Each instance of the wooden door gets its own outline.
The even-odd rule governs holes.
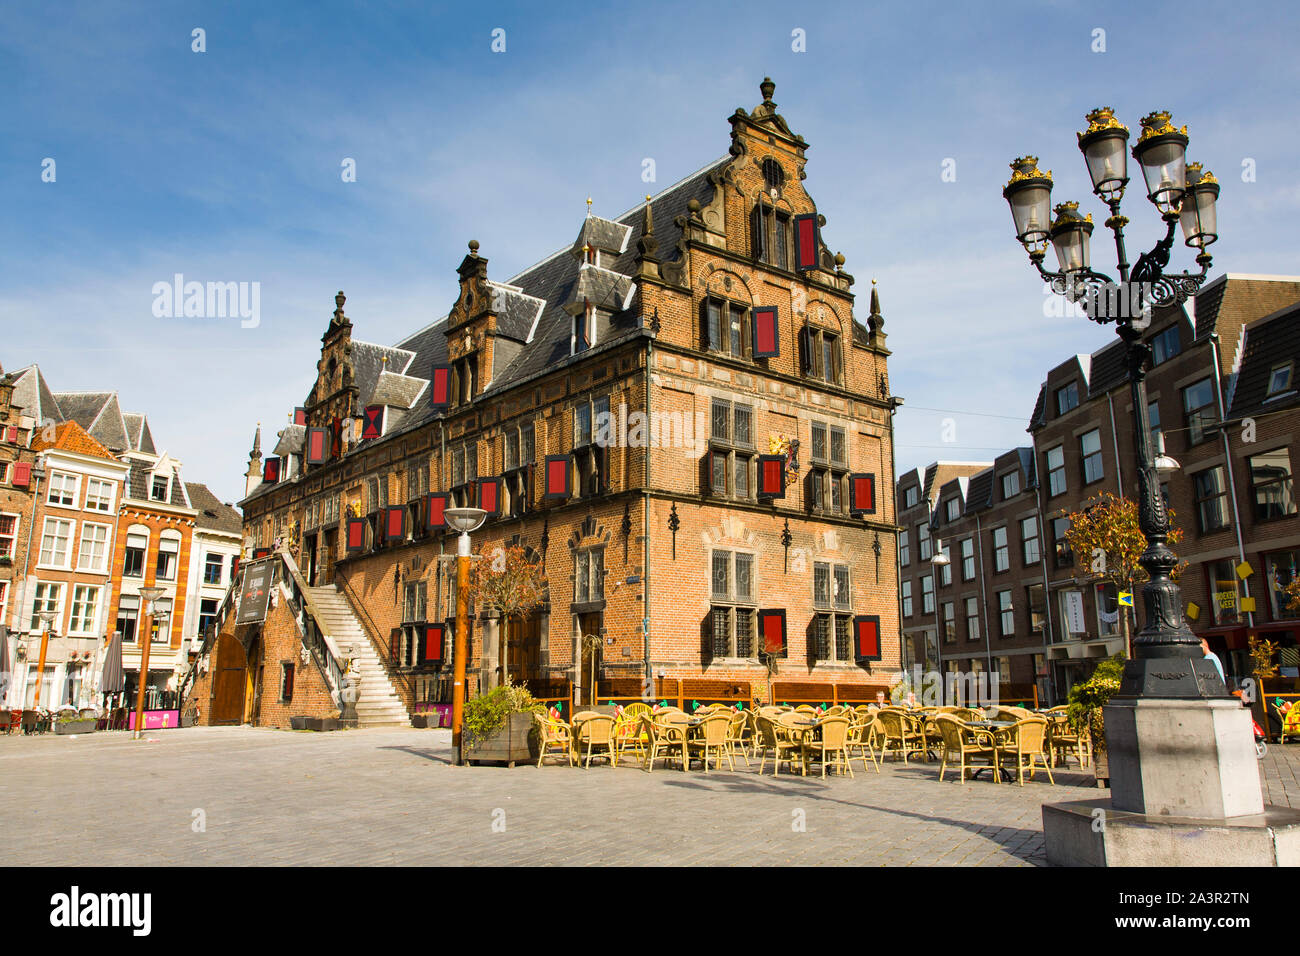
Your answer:
[[[320,586],[327,586],[333,583],[334,566],[336,558],[338,531],[335,527],[325,530],[324,537],[324,551],[322,559]]]
[[[508,668],[510,677],[517,683],[532,680],[539,680],[545,677],[541,670],[540,662],[541,656],[541,614],[537,613],[524,619],[512,618],[509,624]]]
[[[314,533],[304,536],[302,546],[307,565],[305,569],[305,577],[309,587],[317,587],[318,555],[317,551],[318,541],[318,536]]]
[[[579,616],[580,632],[582,636],[581,652],[582,668],[580,681],[585,690],[586,703],[593,705],[597,703],[597,693],[603,655],[603,646],[589,646],[588,637],[601,635],[604,614],[597,612]],[[596,683],[592,684],[593,667]]]
[[[214,674],[212,686],[212,695],[209,705],[209,722],[214,725],[223,724],[238,724],[242,722],[244,712],[245,688],[247,661],[242,645],[232,635],[224,634],[218,638],[213,659]]]

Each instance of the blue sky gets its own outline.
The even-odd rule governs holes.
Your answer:
[[[655,159],[658,191],[726,152],[731,111],[759,103],[758,81],[770,74],[781,113],[810,143],[807,186],[828,221],[822,235],[865,291],[879,279],[895,391],[908,402],[898,419],[898,472],[936,459],[981,460],[1029,439],[1023,431],[1044,372],[1073,353],[1094,351],[1114,334],[1079,319],[1046,317],[1042,287],[1014,239],[1002,192],[1010,159],[1030,151],[1055,173],[1054,201],[1074,198],[1101,220],[1074,137],[1088,108],[1108,104],[1135,133],[1142,114],[1163,107],[1190,130],[1190,153],[1222,181],[1214,273],[1300,274],[1293,228],[1300,207],[1295,110],[1297,10],[1287,3],[1029,4],[698,4],[115,3],[8,3],[0,43],[0,323],[0,362],[9,370],[37,361],[57,389],[117,389],[126,409],[148,413],[157,442],[227,501],[238,498],[255,423],[272,433],[307,392],[335,290],[345,289],[358,338],[390,343],[446,313],[467,239],[476,238],[502,280],[571,241],[590,194],[596,214],[618,216],[643,196],[642,159]],[[261,326],[245,330],[236,319],[155,318],[152,287],[178,273],[195,280],[260,282]],[[1150,246],[1160,223],[1133,189],[1126,201],[1131,253]],[[1093,262],[1114,263],[1099,224]],[[206,53],[191,52],[193,28],[206,30]],[[356,160],[357,182],[341,181],[343,158]],[[44,158],[55,159],[56,182],[41,182]],[[491,51],[493,29],[505,29],[506,52]],[[806,53],[792,51],[793,30],[806,32]],[[1244,160],[1254,160],[1255,182],[1242,182]],[[940,179],[947,159],[955,160],[955,182]],[[1105,52],[1093,52],[1095,29],[1105,30]],[[1180,242],[1173,265],[1192,265]],[[942,440],[951,417],[956,441]]]

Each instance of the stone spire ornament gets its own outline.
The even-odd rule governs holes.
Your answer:
[[[643,227],[642,234],[637,243],[638,250],[642,259],[654,259],[658,249],[658,243],[654,233],[653,215],[650,195],[647,195],[643,219]]]

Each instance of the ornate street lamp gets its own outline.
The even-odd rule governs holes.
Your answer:
[[[1124,229],[1129,220],[1119,211],[1128,178],[1125,150],[1130,134],[1107,107],[1087,113],[1088,128],[1077,135],[1095,193],[1111,210],[1105,224],[1115,236],[1118,282],[1092,268],[1090,257],[1091,216],[1081,216],[1076,202],[1061,202],[1046,234],[1055,251],[1059,268],[1053,273],[1044,267],[1043,211],[1050,202],[1051,178],[1038,172],[1034,156],[1013,161],[1013,174],[1004,191],[1015,221],[1016,235],[1044,280],[1073,301],[1083,300],[1089,317],[1100,324],[1114,323],[1125,345],[1133,406],[1138,472],[1139,522],[1147,544],[1140,561],[1150,578],[1142,589],[1146,624],[1134,642],[1134,658],[1126,666],[1119,697],[1191,699],[1228,696],[1226,688],[1213,665],[1202,657],[1199,640],[1185,624],[1180,590],[1169,575],[1178,561],[1168,542],[1170,525],[1158,478],[1173,461],[1153,447],[1144,379],[1151,351],[1141,338],[1154,308],[1178,305],[1195,293],[1205,279],[1212,259],[1206,249],[1216,238],[1215,205],[1220,190],[1213,176],[1195,164],[1185,165],[1186,130],[1173,127],[1169,112],[1155,111],[1141,120],[1142,132],[1131,152],[1141,168],[1148,197],[1166,224],[1166,235],[1130,269],[1124,246]],[[1197,250],[1198,273],[1165,273],[1175,232],[1181,221],[1186,244]]]
[[[468,653],[467,626],[469,579],[471,548],[470,534],[483,525],[487,514],[485,510],[473,507],[444,509],[445,523],[458,533],[457,568],[457,588],[453,670],[452,744],[457,766],[462,762],[462,734],[465,697],[466,659]]]

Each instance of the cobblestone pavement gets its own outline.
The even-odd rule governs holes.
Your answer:
[[[1096,789],[1090,773],[1061,769],[1052,788],[1040,774],[1024,786],[937,779],[937,763],[887,763],[880,774],[855,768],[856,779],[757,775],[756,769],[703,773],[658,769],[650,775],[635,767],[452,767],[449,731],[382,729],[316,734],[245,728],[194,728],[159,732],[136,743],[120,732],[80,736],[0,737],[0,844],[8,865],[89,865],[678,864],[1044,865],[1040,803],[1109,795]],[[1262,767],[1269,803],[1300,804],[1300,747],[1271,746]]]

